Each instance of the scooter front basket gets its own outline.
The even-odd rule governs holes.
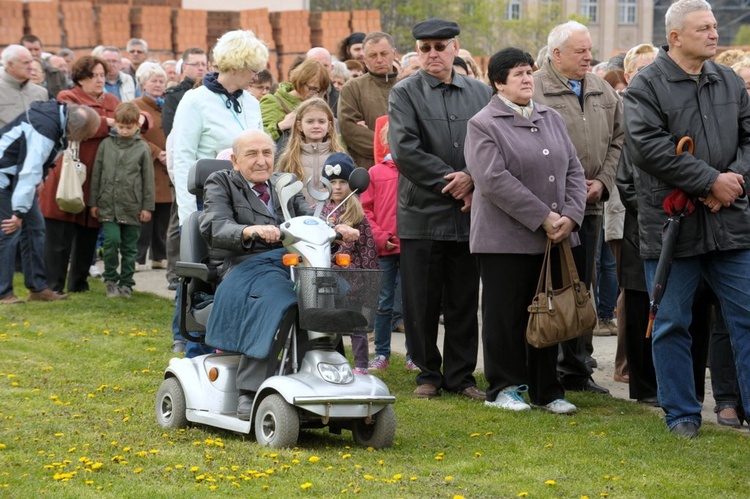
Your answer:
[[[365,269],[338,269],[307,267],[295,267],[295,283],[298,302],[300,328],[307,330],[328,333],[344,333],[369,332],[374,329],[374,318],[378,303],[382,271]]]

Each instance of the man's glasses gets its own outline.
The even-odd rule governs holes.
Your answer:
[[[308,91],[317,94],[319,94],[323,91],[318,87],[311,86],[309,85],[305,85]]]
[[[419,46],[420,52],[425,53],[429,53],[433,49],[438,52],[443,52],[447,48],[450,43],[455,42],[455,39],[450,39],[447,43],[438,42],[434,44],[425,43]]]

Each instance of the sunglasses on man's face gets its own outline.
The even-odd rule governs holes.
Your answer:
[[[439,42],[433,44],[425,43],[419,46],[420,52],[425,53],[429,53],[433,49],[438,52],[443,52],[448,46],[450,44],[456,40],[452,39],[445,43]]]

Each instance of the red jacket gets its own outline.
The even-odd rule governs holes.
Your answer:
[[[102,117],[100,126],[94,136],[81,143],[79,152],[80,160],[87,168],[87,176],[83,186],[84,200],[87,204],[89,200],[91,180],[94,162],[99,145],[103,139],[109,135],[109,127],[105,118],[114,118],[114,110],[120,102],[111,94],[103,93],[100,101],[85,93],[79,85],[72,89],[60,92],[57,97],[59,102],[87,105],[91,107]],[[56,202],[56,194],[60,178],[60,174],[62,159],[62,155],[57,162],[57,167],[51,168],[50,172],[39,197],[39,204],[44,217],[65,222],[71,222],[90,228],[96,228],[100,227],[99,221],[90,216],[90,211],[86,209],[77,214],[66,213],[60,210]]]
[[[368,170],[371,178],[369,187],[361,194],[360,198],[364,211],[372,229],[377,251],[379,256],[400,254],[400,241],[397,236],[397,222],[396,215],[397,209],[398,171],[393,161],[389,158],[383,162],[375,165]],[[384,246],[388,240],[396,245],[395,249],[387,251]]]

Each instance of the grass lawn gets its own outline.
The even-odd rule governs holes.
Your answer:
[[[394,447],[378,451],[357,447],[348,431],[336,436],[321,430],[302,432],[297,449],[276,451],[259,447],[252,437],[199,426],[177,431],[165,431],[154,421],[154,398],[170,355],[172,301],[137,292],[132,299],[105,299],[102,284],[93,280],[91,293],[74,295],[64,302],[0,306],[0,497],[121,497],[329,497],[333,496],[478,498],[547,497],[575,498],[590,497],[681,498],[750,497],[750,434],[705,424],[698,440],[688,441],[670,436],[659,414],[635,403],[589,394],[570,394],[568,398],[580,408],[575,416],[558,416],[536,410],[519,414],[495,410],[452,394],[431,401],[412,399],[413,376],[404,369],[404,358],[394,358],[383,378],[398,398],[395,408],[399,424]],[[17,279],[17,291],[24,289]]]

